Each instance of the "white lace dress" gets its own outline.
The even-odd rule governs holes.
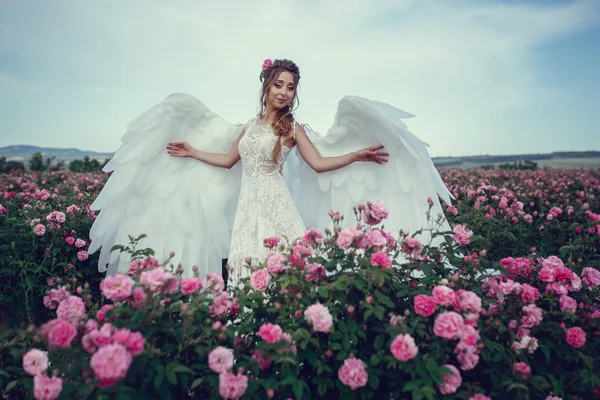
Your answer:
[[[263,244],[265,238],[276,236],[292,240],[303,235],[305,226],[286,185],[281,169],[291,149],[283,145],[276,164],[271,156],[277,139],[270,125],[266,126],[259,125],[255,119],[251,119],[245,126],[245,133],[238,145],[242,166],[242,177],[239,201],[235,217],[228,260],[229,268],[229,279],[235,281],[250,275],[251,270],[245,266],[245,259],[250,256],[253,266],[265,260],[267,250]]]

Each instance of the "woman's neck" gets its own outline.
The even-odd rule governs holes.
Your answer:
[[[277,111],[274,107],[267,105],[265,112],[264,112],[261,116],[262,121],[266,124],[271,124],[276,121],[275,120],[277,115]]]

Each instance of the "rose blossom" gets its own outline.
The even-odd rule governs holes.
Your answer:
[[[453,230],[454,234],[453,239],[461,245],[467,245],[470,243],[470,239],[473,235],[472,231],[467,229],[465,225],[456,225]]]
[[[438,336],[447,339],[454,339],[458,338],[461,334],[464,328],[464,321],[463,317],[459,314],[451,311],[447,311],[440,314],[436,317],[434,324],[434,333]]]
[[[110,381],[118,381],[124,378],[126,375],[132,362],[132,356],[122,344],[111,344],[101,348],[91,356],[90,365],[97,379]]]
[[[107,345],[112,344],[113,340],[113,333],[114,329],[110,323],[105,323],[99,330],[97,329],[92,331],[88,333],[89,338],[94,345],[98,347],[103,347]]]
[[[357,235],[358,231],[354,228],[346,228],[342,230],[341,230],[336,241],[336,243],[340,248],[347,249],[352,243]]]
[[[518,362],[515,364],[514,371],[516,372],[520,372],[524,380],[527,380],[528,376],[531,372],[531,370],[530,366],[523,362]]]
[[[43,297],[43,302],[46,307],[50,309],[56,309],[62,301],[70,295],[65,286],[62,286],[58,289],[52,289],[48,295]]]
[[[437,305],[433,297],[421,294],[417,294],[414,299],[414,309],[416,313],[424,317],[430,317],[435,313]]]
[[[380,251],[375,253],[374,253],[371,258],[371,265],[375,267],[380,267],[383,269],[387,269],[391,268],[392,264],[392,262],[387,254],[388,253],[382,252],[384,251]]]
[[[544,267],[548,267],[554,269],[558,268],[559,267],[564,267],[564,265],[563,261],[559,258],[555,256],[549,256],[548,258],[544,259],[543,258],[542,264]]]
[[[478,347],[469,345],[461,341],[457,343],[454,352],[456,357],[460,363],[460,368],[463,370],[472,370],[477,365],[479,361],[479,357],[476,353]]]
[[[77,257],[79,261],[83,261],[87,260],[89,255],[87,251],[82,251],[84,250],[77,252]]]
[[[282,334],[282,330],[280,326],[276,324],[265,323],[260,326],[258,333],[258,336],[264,340],[268,343],[274,343],[278,342],[281,338]]]
[[[310,263],[306,265],[306,272],[305,279],[309,282],[316,283],[322,278],[326,278],[327,274],[325,267],[317,263]]]
[[[227,293],[223,292],[215,296],[213,300],[213,304],[211,306],[209,313],[210,316],[213,317],[221,318],[225,316],[232,306],[232,303]]]
[[[562,295],[560,298],[559,302],[561,310],[562,311],[569,311],[575,313],[577,309],[577,301],[574,299],[566,295]]]
[[[536,288],[528,284],[522,284],[522,288],[523,290],[521,294],[521,298],[523,302],[528,303],[533,303],[539,299],[540,295],[539,290]]]
[[[219,392],[221,396],[225,399],[238,399],[243,396],[247,388],[248,384],[248,377],[240,373],[236,375],[232,373],[228,372],[224,372],[219,375]]]
[[[364,206],[361,214],[364,222],[369,225],[377,225],[389,216],[389,211],[387,207],[383,203],[376,201],[372,201],[374,202],[369,202]]]
[[[397,359],[401,361],[407,361],[415,357],[418,352],[418,348],[415,344],[414,339],[408,334],[400,334],[393,340],[390,346],[390,350],[393,355]]]
[[[476,394],[476,395],[469,397],[469,399],[467,400],[492,400],[491,398],[482,394]]]
[[[596,269],[588,267],[587,267],[582,270],[582,274],[581,275],[583,279],[583,282],[591,288],[594,288],[600,285],[600,272]]]
[[[155,293],[163,289],[171,279],[176,279],[171,273],[165,270],[161,267],[157,267],[147,271],[143,271],[140,276],[140,284],[148,288],[151,292]]]
[[[75,241],[75,238],[73,237],[67,237],[65,240],[65,242],[69,245],[73,245]]]
[[[458,302],[458,309],[465,312],[477,313],[481,313],[481,300],[478,295],[473,292],[469,291],[463,291],[457,296]]]
[[[226,372],[232,368],[233,366],[234,359],[232,350],[226,348],[221,346],[218,346],[210,352],[208,362],[208,364],[212,371],[219,374],[223,372]]]
[[[223,277],[219,274],[213,272],[209,272],[207,275],[206,279],[206,283],[205,287],[214,294],[222,292],[224,287],[224,282]]]
[[[106,321],[106,317],[105,314],[110,310],[114,309],[114,307],[112,304],[108,304],[101,307],[101,309],[97,312],[96,316],[96,320],[97,318],[98,322],[102,322]]]
[[[368,380],[368,374],[366,370],[366,364],[362,360],[353,358],[355,357],[351,357],[346,359],[343,364],[338,371],[338,377],[343,384],[350,387],[353,390],[366,385]]]
[[[543,318],[542,310],[534,304],[529,305],[525,306],[521,309],[526,315],[522,317],[522,321],[523,327],[527,328],[531,328],[540,324]]]
[[[316,245],[322,241],[323,235],[321,231],[319,229],[315,228],[309,228],[305,233],[301,241],[302,243],[303,244],[308,246],[311,245]]]
[[[82,319],[85,314],[85,303],[81,297],[75,296],[70,295],[60,303],[56,311],[57,317],[69,322],[77,322]]]
[[[27,352],[23,358],[23,368],[29,375],[35,376],[46,372],[48,367],[48,358],[46,354],[42,351],[38,349],[32,349]]]
[[[120,301],[128,299],[131,296],[134,283],[131,277],[127,276],[123,274],[118,274],[114,276],[108,276],[102,280],[100,285],[100,289],[103,295],[108,299],[114,301]]]
[[[415,257],[419,255],[423,249],[423,246],[418,238],[412,238],[408,237],[403,239],[400,245],[403,252],[411,256]]]
[[[387,238],[382,234],[381,230],[377,229],[373,229],[368,231],[366,236],[368,245],[375,248],[383,248],[387,243]]]
[[[282,272],[284,268],[285,257],[281,253],[274,251],[269,251],[266,256],[267,269],[270,273],[275,274]]]
[[[35,400],[53,400],[59,397],[62,390],[62,379],[58,377],[49,377],[41,374],[34,377],[34,385],[33,389]]]
[[[450,288],[442,285],[437,285],[439,286],[435,286],[432,292],[433,297],[437,304],[447,306],[453,305],[455,301],[455,295],[454,291]]]
[[[66,348],[70,347],[71,343],[77,334],[77,328],[72,324],[62,319],[58,318],[47,323],[49,328],[47,331],[47,339],[51,347],[56,348]]]
[[[260,269],[254,272],[253,272],[250,279],[251,287],[255,290],[259,291],[263,291],[263,292],[267,290],[271,279],[269,272],[265,269]]]
[[[581,347],[585,344],[586,340],[586,334],[584,330],[579,327],[571,327],[566,332],[566,339],[568,343],[572,346],[577,348]]]
[[[265,248],[276,248],[279,243],[279,238],[277,237],[271,237],[264,239],[263,244]]]
[[[455,392],[462,383],[462,378],[459,371],[455,366],[446,363],[445,367],[451,370],[452,374],[443,374],[443,383],[438,385],[439,389],[442,394],[451,394]]]
[[[308,307],[304,312],[305,319],[312,325],[313,331],[318,332],[322,332],[327,333],[331,328],[333,323],[332,320],[332,316],[329,311],[327,307],[319,303],[317,303]]]
[[[74,243],[75,247],[80,248],[84,247],[86,244],[86,242],[85,241],[81,239],[77,239]]]
[[[201,279],[197,277],[192,277],[194,278],[183,278],[181,281],[181,290],[182,294],[187,295],[194,293],[203,288]]]
[[[113,343],[120,343],[125,346],[128,351],[134,356],[141,354],[144,348],[145,344],[145,340],[140,332],[132,332],[127,329],[119,329],[113,334],[112,339]]]
[[[46,229],[44,225],[40,224],[37,224],[34,228],[34,234],[38,236],[42,236],[46,233]]]

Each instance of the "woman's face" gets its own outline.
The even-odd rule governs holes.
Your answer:
[[[293,76],[289,71],[282,71],[278,77],[273,81],[269,88],[269,92],[267,98],[267,103],[277,109],[281,109],[291,104],[295,95],[296,87]]]

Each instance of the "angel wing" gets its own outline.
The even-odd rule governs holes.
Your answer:
[[[127,271],[130,259],[110,250],[116,244],[129,244],[128,235],[148,234],[140,243],[141,248],[150,247],[155,251],[156,258],[162,262],[174,251],[175,255],[171,261],[176,266],[180,261],[185,269],[184,276],[191,276],[193,265],[197,265],[202,277],[208,272],[221,272],[221,259],[227,257],[230,243],[230,231],[233,221],[241,177],[239,167],[227,170],[189,159],[169,157],[166,150],[167,143],[174,141],[186,141],[196,148],[211,152],[228,152],[244,125],[229,124],[194,97],[186,94],[172,94],[130,122],[122,139],[122,144],[103,171],[112,173],[105,186],[91,206],[92,210],[101,210],[90,231],[90,253],[100,249],[99,271],[111,274]]]
[[[451,204],[452,195],[444,184],[430,157],[427,149],[428,145],[410,132],[402,120],[415,116],[386,104],[355,96],[343,97],[339,103],[334,123],[324,137],[305,125],[307,135],[322,156],[337,156],[371,146],[384,145],[390,159],[386,165],[371,163],[355,163],[339,170],[317,174],[305,163],[297,152],[288,158],[284,174],[306,226],[324,227],[329,225],[328,212],[331,208],[345,215],[345,226],[355,225],[353,209],[357,204],[364,204],[368,201],[381,201],[389,207],[391,213],[385,223],[386,229],[397,233],[400,229],[412,233],[429,226],[426,215],[429,206],[428,197],[435,201],[430,215],[435,219],[443,213],[438,194],[447,204]],[[442,217],[441,230],[450,230],[447,221]]]

